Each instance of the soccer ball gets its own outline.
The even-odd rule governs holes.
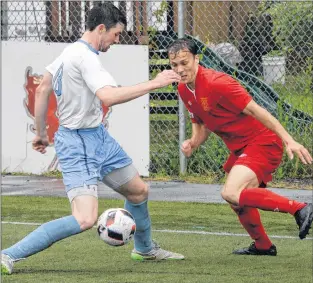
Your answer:
[[[122,246],[130,242],[132,239],[136,230],[136,225],[133,217],[127,210],[120,208],[112,208],[103,212],[100,216],[97,223],[97,229],[99,237],[106,243],[112,246]]]

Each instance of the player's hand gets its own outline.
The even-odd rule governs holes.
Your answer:
[[[33,139],[32,144],[33,149],[43,154],[46,153],[46,148],[49,144],[48,137],[45,137],[37,136]]]
[[[181,150],[186,157],[190,157],[192,155],[193,151],[192,144],[190,139],[189,139],[187,140],[186,140],[182,143],[181,148]]]
[[[181,77],[176,73],[172,70],[165,70],[158,74],[154,80],[158,85],[159,88],[167,86],[173,83],[178,82],[181,80]]]
[[[293,140],[291,141],[289,141],[286,145],[286,152],[290,159],[293,159],[294,155],[295,152],[299,158],[302,162],[304,164],[312,164],[312,157],[308,151],[304,146]]]

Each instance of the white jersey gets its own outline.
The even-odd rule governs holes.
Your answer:
[[[116,83],[112,76],[104,69],[99,59],[99,52],[84,41],[80,40],[65,48],[59,57],[55,59],[53,63],[46,67],[47,71],[51,73],[53,77],[53,87],[57,100],[59,124],[67,128],[71,129],[92,128],[100,125],[103,118],[103,113],[100,99],[95,95],[96,91],[105,86],[116,86]]]

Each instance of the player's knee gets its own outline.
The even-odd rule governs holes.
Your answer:
[[[148,198],[149,191],[149,187],[147,183],[142,182],[142,184],[135,189],[132,193],[127,196],[127,200],[133,203],[140,203],[144,201]]]
[[[226,185],[225,185],[222,190],[221,195],[224,200],[231,204],[238,205],[239,200],[238,197],[237,190],[235,190],[232,188]]]
[[[97,215],[95,214],[91,214],[89,215],[75,215],[75,217],[77,220],[79,224],[81,229],[83,230],[87,230],[92,228],[96,222],[97,220]]]

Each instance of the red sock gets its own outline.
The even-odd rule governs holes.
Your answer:
[[[255,240],[255,245],[257,249],[266,250],[270,248],[272,244],[266,233],[264,228],[261,222],[260,215],[258,209],[250,207],[238,207],[238,208],[231,206],[238,216],[240,222],[245,229],[249,234],[251,238]]]
[[[239,198],[239,206],[242,207],[246,206],[253,207],[268,211],[277,211],[287,213],[294,215],[299,209],[303,208],[306,204],[295,201],[279,195],[269,190],[262,188],[247,188],[242,191]]]

